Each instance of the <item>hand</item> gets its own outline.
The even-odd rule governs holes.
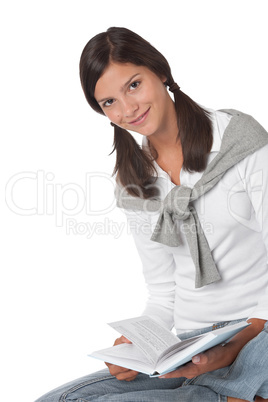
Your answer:
[[[224,346],[216,346],[208,350],[204,353],[199,354],[193,357],[191,362],[183,366],[178,369],[163,376],[159,376],[162,378],[185,377],[189,379],[204,373],[225,367],[233,363],[241,349],[262,330],[266,321],[264,320],[253,318],[247,321],[251,323],[251,324],[236,335]]]
[[[203,353],[197,355],[192,358],[192,361],[184,365],[178,369],[162,376],[159,378],[166,378],[181,377],[192,378],[201,374],[221,368],[225,367],[231,364],[234,360],[237,354],[233,347],[228,345],[222,346],[216,346],[210,349]]]
[[[107,363],[105,363],[108,367],[111,374],[112,375],[114,376],[119,380],[131,381],[135,379],[138,374],[138,372],[122,367],[113,364]],[[117,345],[124,343],[128,343],[131,344],[131,343],[128,339],[123,336],[119,337],[121,338],[116,339],[114,346]]]

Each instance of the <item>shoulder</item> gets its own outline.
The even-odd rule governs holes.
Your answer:
[[[252,115],[243,112],[235,109],[221,109],[216,112],[218,113],[223,113],[229,115],[235,123],[234,127],[236,127],[244,125],[249,125],[249,128],[256,131],[257,132],[263,133],[266,135],[268,135],[267,131],[264,128]]]
[[[224,132],[223,138],[222,139],[221,152],[225,152],[229,151],[230,155],[239,153],[241,155],[241,159],[263,147],[268,143],[268,134],[262,125],[255,120],[252,116],[236,110],[232,109],[223,109],[223,111],[229,113],[232,117],[229,123]]]

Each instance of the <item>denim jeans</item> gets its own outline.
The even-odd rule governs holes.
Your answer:
[[[140,373],[133,382],[120,381],[110,375],[108,369],[102,370],[66,384],[54,390],[40,398],[35,402],[86,402],[92,401],[137,402],[161,402],[165,401],[194,402],[227,402],[227,396],[235,397],[253,402],[256,395],[268,399],[268,321],[263,331],[243,348],[232,365],[196,377],[192,379],[178,378],[166,379],[152,378]],[[181,339],[207,332],[220,327],[231,324],[230,322],[223,322],[210,327],[184,334],[180,334]]]

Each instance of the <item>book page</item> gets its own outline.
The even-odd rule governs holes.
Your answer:
[[[134,318],[115,322],[108,324],[113,328],[132,342],[144,353],[148,360],[152,363],[156,363],[160,355],[168,348],[172,346],[177,343],[180,343],[180,340],[171,332],[160,325],[155,321],[149,317],[145,316]]]
[[[93,352],[90,356],[114,364],[127,368],[148,374],[152,373],[154,368],[139,349],[138,347],[133,344],[129,344],[123,343],[125,344],[120,344],[112,347],[97,351]]]
[[[168,358],[181,350],[182,350],[187,348],[198,341],[206,335],[202,334],[197,336],[189,338],[185,340],[180,341],[180,343],[174,345],[165,350],[158,358],[157,364],[160,361]]]

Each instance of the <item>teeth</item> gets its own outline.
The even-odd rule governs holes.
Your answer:
[[[144,117],[145,113],[141,116],[141,117],[136,120],[136,122],[139,121]]]

